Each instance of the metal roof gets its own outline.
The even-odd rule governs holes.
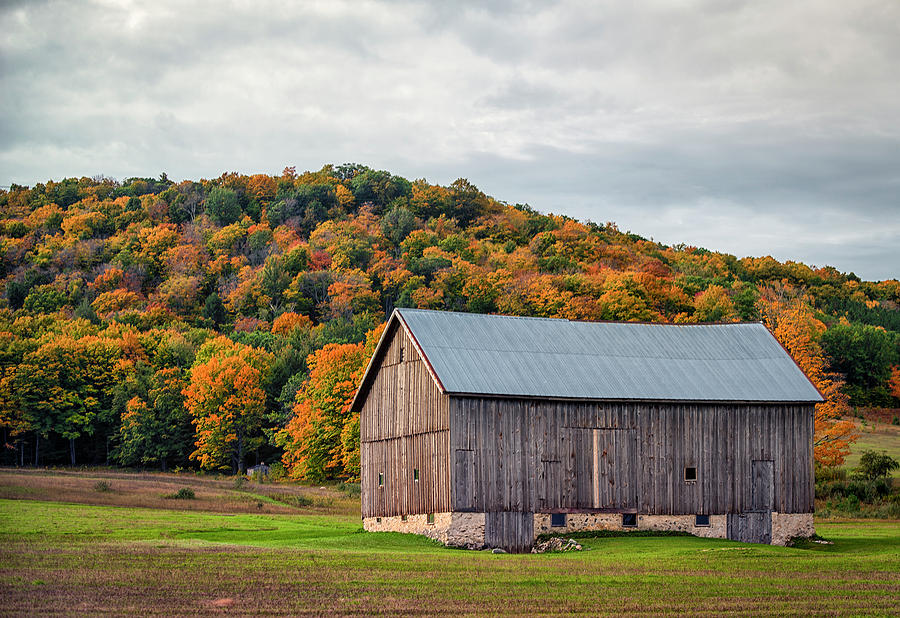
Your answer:
[[[398,308],[391,318],[399,318],[413,336],[445,393],[581,399],[776,402],[819,402],[823,400],[816,389],[764,325],[757,323],[687,325],[595,322],[475,314]]]

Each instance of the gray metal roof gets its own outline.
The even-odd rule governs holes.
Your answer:
[[[589,322],[404,309],[394,312],[406,324],[446,392],[506,396],[601,399],[677,400],[681,401],[814,402],[823,401],[819,393],[769,331],[761,323],[694,325]]]

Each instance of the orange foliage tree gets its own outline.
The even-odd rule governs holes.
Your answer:
[[[809,304],[802,299],[786,299],[778,296],[768,289],[759,302],[761,312],[768,327],[824,397],[825,401],[816,405],[814,416],[814,457],[817,464],[827,466],[837,466],[842,464],[857,436],[853,424],[840,418],[849,412],[849,399],[842,389],[844,382],[836,375],[827,371],[827,364],[817,340],[826,329],[825,325],[815,317]]]
[[[896,398],[900,399],[900,366],[893,366],[892,369],[892,373],[889,379],[888,383],[891,394]]]
[[[283,462],[291,477],[312,480],[337,477],[359,478],[359,414],[350,412],[350,406],[365,367],[383,330],[383,325],[369,332],[365,344],[330,344],[308,356],[309,376],[297,393],[293,416],[284,429],[276,434],[276,443],[284,449]]]
[[[244,456],[265,443],[263,431],[266,413],[266,394],[263,387],[273,356],[261,350],[232,342],[222,336],[203,346],[191,371],[190,382],[184,390],[185,406],[193,418],[192,422],[196,428],[196,450],[189,456],[204,469],[232,469],[241,474],[244,469]]]

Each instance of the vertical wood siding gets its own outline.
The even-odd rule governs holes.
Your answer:
[[[510,552],[519,553],[529,551],[532,547],[534,536],[534,514],[530,512],[492,512],[486,514],[485,523],[485,544],[489,547],[501,547]]]
[[[450,447],[453,464],[453,510],[490,512],[505,511],[532,512],[592,510],[636,511],[649,514],[716,514],[750,512],[753,507],[753,460],[768,462],[757,474],[771,474],[773,481],[771,501],[774,510],[787,513],[812,512],[814,484],[812,458],[812,405],[731,405],[675,403],[604,403],[452,397],[450,401]],[[684,481],[684,467],[696,467],[697,481]]]
[[[378,362],[377,370],[360,410],[362,516],[367,517],[450,511],[449,399],[438,389],[418,353],[402,327],[395,325]],[[384,474],[384,486],[378,484],[378,474]],[[413,469],[419,469],[418,483],[413,478]]]

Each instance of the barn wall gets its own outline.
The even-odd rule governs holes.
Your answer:
[[[423,361],[403,328],[395,323],[379,359],[377,369],[360,410],[361,462],[361,492],[363,517],[450,512],[449,427],[449,399],[441,394]],[[413,469],[419,469],[419,481],[413,479]],[[378,474],[383,474],[384,484],[379,487]]]
[[[453,510],[478,512],[631,511],[648,514],[719,514],[756,510],[763,501],[779,513],[808,513],[813,511],[812,405],[746,405],[603,403],[453,397],[450,404]],[[772,470],[773,486],[762,491],[753,485],[754,470]],[[686,482],[683,477],[685,466],[697,467],[697,481]],[[773,463],[754,468],[753,460]]]

